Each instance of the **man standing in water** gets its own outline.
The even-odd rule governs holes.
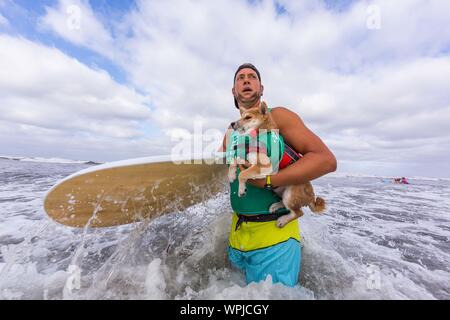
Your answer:
[[[298,219],[293,220],[282,228],[276,227],[276,219],[280,216],[269,212],[269,205],[280,200],[274,193],[271,188],[280,187],[295,184],[302,184],[320,177],[336,170],[337,163],[335,157],[321,139],[308,129],[297,114],[284,107],[270,109],[271,115],[279,130],[279,134],[285,142],[285,148],[289,148],[302,155],[300,159],[270,176],[270,179],[257,179],[249,181],[247,185],[247,191],[244,197],[237,197],[237,179],[230,185],[231,189],[230,196],[233,209],[232,225],[229,240],[228,256],[233,265],[243,270],[245,274],[247,283],[263,281],[270,274],[274,283],[279,282],[289,286],[295,286],[299,279],[301,259],[300,234]],[[254,65],[247,63],[240,66],[235,73],[232,91],[236,108],[250,109],[260,106],[264,88],[261,82],[260,73]],[[236,132],[232,132],[224,137],[222,151],[232,152],[237,146],[232,144],[238,139],[232,139]]]

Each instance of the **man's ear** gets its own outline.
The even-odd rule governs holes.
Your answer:
[[[236,98],[236,94],[234,86],[232,89],[232,93],[235,98]]]
[[[264,87],[265,86],[261,85],[261,91],[260,96],[263,96]]]

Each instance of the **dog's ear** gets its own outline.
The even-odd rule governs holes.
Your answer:
[[[261,108],[260,106],[261,112],[264,116],[265,115],[268,113],[268,109],[267,105],[263,100],[261,103]]]

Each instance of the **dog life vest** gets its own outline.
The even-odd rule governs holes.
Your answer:
[[[266,153],[270,160],[273,168],[272,172],[277,172],[279,167],[281,169],[300,159],[301,156],[290,147],[279,134],[273,131],[265,130],[260,130],[259,134],[253,133],[250,135],[242,135],[235,131],[231,133],[227,146],[226,155],[228,164],[232,161],[236,161],[236,159],[247,159],[249,152],[258,152]],[[257,214],[269,214],[269,207],[274,203],[281,201],[281,198],[272,191],[265,188],[260,188],[247,183],[246,186],[246,194],[240,198],[238,195],[239,182],[237,178],[240,172],[239,166],[236,172],[236,179],[230,185],[230,194],[231,206],[236,213],[248,215]],[[290,211],[285,208],[280,208],[276,213],[287,213]]]

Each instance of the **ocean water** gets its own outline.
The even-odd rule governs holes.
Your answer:
[[[43,196],[57,181],[79,170],[87,168],[89,164],[40,159],[30,162],[22,158],[14,160],[3,157],[0,161],[0,299],[342,299],[450,299],[450,180],[412,177],[410,186],[393,184],[385,177],[332,174],[313,181],[316,194],[324,197],[329,205],[325,215],[315,215],[305,208],[305,214],[300,220],[303,247],[301,276],[298,287],[289,288],[273,283],[270,278],[263,282],[246,285],[244,275],[229,264],[226,253],[231,217],[231,210],[227,191],[181,212],[174,212],[152,221],[101,229],[65,227],[49,219],[43,209]]]

